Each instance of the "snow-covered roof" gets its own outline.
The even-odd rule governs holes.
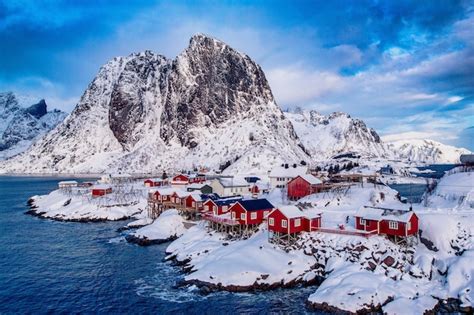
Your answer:
[[[197,193],[192,193],[187,196],[191,196],[195,201],[201,201],[203,200],[201,194]]]
[[[161,182],[162,182],[165,180],[161,178],[149,178],[144,180],[146,181]]]
[[[298,175],[310,184],[312,185],[321,184],[322,184],[322,181],[318,178],[314,176],[311,174],[305,174],[301,175]]]
[[[408,210],[396,209],[380,208],[363,206],[356,212],[355,216],[370,220],[377,220],[375,221],[387,220],[403,222],[408,222],[414,213],[415,212]]]
[[[94,189],[109,189],[113,188],[109,185],[103,184],[99,184],[95,185],[91,188]]]
[[[182,190],[175,190],[176,195],[180,198],[183,198],[188,196],[191,195],[191,192],[186,191]]]
[[[304,214],[300,209],[293,205],[289,205],[287,206],[282,206],[278,208],[283,215],[288,218],[294,218],[303,217],[304,215]]]
[[[78,183],[78,182],[73,180],[70,180],[66,181],[62,181],[58,182],[58,185],[77,185]]]
[[[297,175],[302,175],[307,173],[307,167],[302,166],[298,166],[295,168],[291,166],[287,168],[279,166],[275,168],[270,172],[269,177],[289,177],[293,178],[299,176]]]
[[[219,181],[223,187],[248,187],[249,185],[249,184],[245,179],[237,178],[218,178]]]
[[[167,187],[163,188],[153,188],[149,189],[149,192],[153,193],[157,192],[161,195],[170,195],[174,193],[175,191],[175,189],[170,187]]]

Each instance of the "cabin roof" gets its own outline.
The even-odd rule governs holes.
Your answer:
[[[94,189],[99,189],[101,190],[105,189],[109,189],[113,188],[109,185],[103,184],[98,184],[96,185],[95,185],[91,188]]]
[[[303,175],[307,173],[307,167],[302,166],[298,166],[295,168],[291,166],[287,168],[279,166],[271,170],[269,177],[291,177],[293,178],[298,176],[299,175]]]
[[[302,178],[310,184],[312,185],[321,184],[322,184],[322,181],[318,178],[311,174],[304,174],[299,176]]]
[[[78,184],[78,182],[74,180],[69,180],[67,181],[62,181],[58,182],[58,185],[64,184],[62,185],[73,184]]]
[[[363,206],[356,212],[355,216],[370,220],[375,220],[377,221],[386,220],[404,222],[408,222],[414,213],[413,211],[409,210],[397,209],[393,209],[377,207]]]
[[[245,179],[235,178],[219,178],[218,180],[223,187],[248,187],[249,185],[249,184]]]
[[[300,209],[293,205],[287,205],[289,206],[284,206],[278,207],[278,209],[285,217],[290,218],[294,218],[303,217],[304,215],[304,214]]]
[[[266,209],[271,209],[275,207],[266,199],[246,199],[248,200],[243,200],[239,201],[239,203],[245,210],[250,211],[256,211]]]

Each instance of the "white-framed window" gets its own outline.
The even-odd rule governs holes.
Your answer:
[[[281,222],[281,224],[283,228],[287,228],[287,220],[285,219],[284,218]]]
[[[360,220],[360,224],[365,226],[366,224],[366,220],[361,218]]]
[[[389,221],[389,229],[397,230],[398,228],[398,222],[396,221]]]
[[[246,214],[245,213],[241,213],[241,217],[240,215],[241,220],[246,220]]]
[[[218,210],[218,208],[215,204],[213,207],[214,210],[213,210],[216,214]]]
[[[408,221],[407,224],[407,229],[410,230],[411,230],[411,221]]]
[[[295,219],[295,227],[299,227],[301,224],[301,219],[299,218],[297,219]]]
[[[195,201],[192,201],[192,207],[195,207],[196,204]]]
[[[206,205],[205,208],[206,212],[207,211],[211,210],[209,209],[209,205]]]
[[[269,224],[270,226],[274,226],[274,218],[269,218]]]
[[[228,210],[228,206],[227,205],[223,205],[225,206],[222,206],[222,211],[225,212]]]
[[[235,212],[231,212],[231,219],[234,220],[235,220]]]
[[[264,212],[264,217],[267,217],[269,215],[269,211],[267,210],[265,211]]]
[[[255,212],[251,212],[251,219],[253,220],[257,219],[257,213]]]

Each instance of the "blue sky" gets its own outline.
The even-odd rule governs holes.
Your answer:
[[[474,100],[474,1],[229,1],[25,1],[0,1],[0,91],[11,90],[44,98],[53,106],[70,112],[100,67],[111,58],[148,49],[173,58],[185,48],[192,34],[202,32],[218,38],[250,56],[263,67],[278,103],[283,108],[301,107],[315,109],[324,113],[343,111],[364,120],[382,135],[397,135],[390,138],[430,138],[450,144],[461,145],[473,150]]]

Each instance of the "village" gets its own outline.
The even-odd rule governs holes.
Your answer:
[[[175,209],[190,225],[199,221],[206,221],[208,228],[223,233],[232,238],[247,238],[263,224],[267,229],[269,242],[277,244],[286,245],[296,242],[300,234],[306,232],[315,232],[363,236],[383,235],[397,243],[417,242],[419,218],[408,204],[403,208],[386,208],[367,205],[357,210],[352,220],[348,217],[335,226],[327,226],[322,221],[321,210],[308,208],[297,201],[305,197],[316,194],[344,194],[354,186],[372,185],[374,187],[385,184],[377,181],[378,173],[366,174],[354,173],[332,174],[312,172],[305,166],[282,165],[270,171],[265,179],[252,175],[242,177],[191,173],[180,173],[170,177],[166,175],[156,178],[123,174],[103,176],[97,183],[92,182],[62,181],[57,184],[62,194],[86,196],[88,202],[104,208],[120,205],[135,204],[142,198],[146,197],[146,214],[148,222],[155,220],[166,210]],[[267,198],[275,191],[280,191],[281,200],[271,201]]]
[[[58,188],[47,195],[34,196],[29,200],[31,214],[56,220],[86,222],[127,220],[125,226],[118,231],[125,242],[145,246],[166,243],[165,260],[173,262],[184,271],[184,280],[178,287],[197,288],[203,294],[221,290],[242,292],[316,285],[316,291],[307,298],[310,307],[330,312],[387,311],[418,314],[441,307],[448,297],[456,297],[455,304],[446,304],[444,309],[471,310],[470,280],[463,273],[469,261],[472,243],[473,224],[471,212],[474,202],[469,195],[472,183],[473,164],[470,158],[447,173],[426,195],[424,204],[408,202],[383,181],[385,170],[373,171],[352,169],[331,173],[303,165],[283,164],[264,174],[218,174],[195,171],[183,171],[172,174],[116,174],[104,175],[98,180],[63,180],[58,183]]]

